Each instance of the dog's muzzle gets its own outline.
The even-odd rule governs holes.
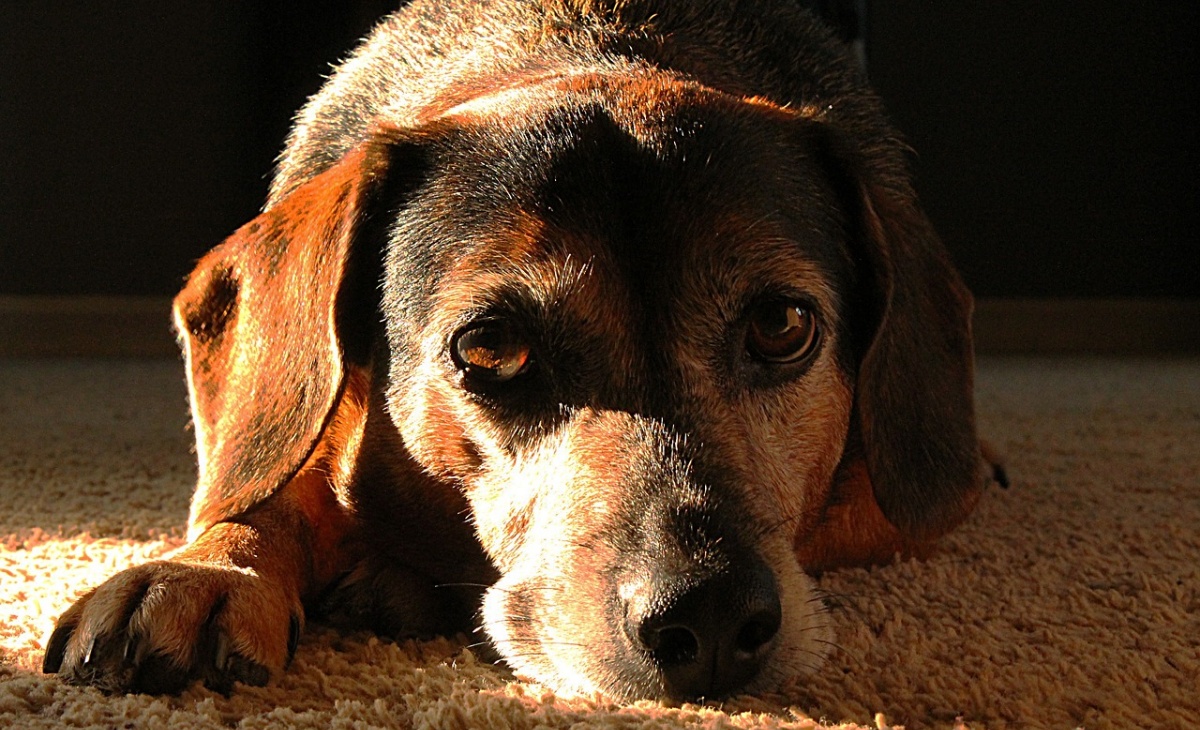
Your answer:
[[[514,513],[524,519],[524,531],[494,544],[518,548],[503,556],[503,578],[487,592],[483,613],[486,627],[501,654],[520,675],[583,693],[599,691],[627,700],[654,698],[677,702],[723,698],[778,679],[804,622],[802,585],[788,584],[789,574],[790,547],[764,534],[743,485],[748,479],[722,466],[727,460],[658,420],[613,411],[578,414],[553,444],[546,445],[535,468],[505,472],[495,491],[502,495],[536,494],[521,513],[511,509],[497,514],[511,525]],[[772,563],[772,549],[786,560]],[[537,477],[560,482],[536,484]]]

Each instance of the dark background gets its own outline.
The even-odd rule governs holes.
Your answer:
[[[1200,247],[1190,242],[1197,231],[1197,96],[1195,35],[1200,4],[1189,2],[1132,3],[1103,0],[1079,2],[936,3],[918,0],[874,0],[867,21],[869,74],[917,152],[918,186],[929,212],[976,293],[986,297],[1200,297]],[[280,1],[167,2],[143,0],[101,3],[14,0],[0,3],[0,295],[173,295],[196,258],[257,212],[293,112],[318,88],[324,75],[395,1],[352,0],[315,7]]]

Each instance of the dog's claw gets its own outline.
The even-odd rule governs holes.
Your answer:
[[[270,672],[265,666],[235,654],[230,657],[226,671],[230,679],[250,686],[265,686],[270,678]]]
[[[233,642],[228,633],[221,629],[213,627],[210,622],[206,641],[210,652],[212,670],[202,671],[203,682],[208,688],[226,695],[232,691],[234,682],[263,687],[270,679],[270,670],[265,666],[242,656],[233,649]]]
[[[185,690],[192,680],[187,671],[176,664],[169,658],[155,652],[144,657],[143,661],[132,674],[124,689],[131,691],[150,694],[177,694]]]
[[[55,674],[60,671],[65,654],[66,648],[76,628],[75,624],[63,624],[54,630],[48,642],[44,657],[42,672],[48,674]]]
[[[90,639],[81,662],[81,665],[86,668],[92,664],[92,660],[98,637],[94,636]]]
[[[135,667],[139,665],[144,657],[141,651],[141,642],[139,637],[136,633],[131,633],[126,640],[122,656],[122,659],[125,664]]]
[[[290,668],[295,656],[298,646],[301,630],[301,622],[299,616],[292,614],[289,621],[289,630],[287,648],[287,654],[284,667],[286,669]]]
[[[201,639],[208,648],[208,664],[212,669],[201,669],[201,677],[205,686],[214,691],[227,695],[232,691],[235,681],[259,686],[265,685],[271,673],[264,667],[239,655],[233,648],[233,640],[225,630],[215,627],[210,620]]]
[[[229,640],[227,635],[222,631],[217,633],[216,648],[214,656],[214,665],[217,670],[221,671],[225,671],[227,667],[229,659]]]

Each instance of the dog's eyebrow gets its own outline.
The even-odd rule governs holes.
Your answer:
[[[553,308],[565,302],[573,293],[582,289],[586,280],[592,276],[595,269],[595,256],[590,256],[587,260],[583,260],[568,253],[559,266],[548,267],[553,274],[549,277],[544,276],[545,269],[530,267],[526,280],[532,284],[530,290],[544,307]]]
[[[726,309],[751,304],[745,299],[773,295],[809,300],[831,319],[837,315],[853,282],[854,264],[839,221],[822,213],[806,212],[805,218],[797,219],[778,209],[770,209],[762,213],[745,215],[738,212],[727,212],[714,217],[708,234],[702,238],[708,245],[692,251],[688,266],[681,267],[690,281],[689,288],[712,293],[720,292]],[[731,311],[725,311],[727,319],[737,315]]]
[[[563,309],[576,293],[582,290],[595,271],[594,257],[584,260],[569,253],[560,260],[547,258],[510,264],[501,270],[492,267],[466,277],[456,276],[447,277],[448,286],[443,289],[443,295],[452,301],[457,299],[460,306],[453,306],[457,319],[470,319],[491,314],[536,315],[543,316]]]

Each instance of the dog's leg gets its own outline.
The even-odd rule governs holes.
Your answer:
[[[319,445],[303,469],[275,493],[239,517],[213,524],[173,556],[123,571],[82,597],[62,615],[49,641],[42,669],[78,684],[91,684],[107,691],[178,692],[195,680],[225,692],[237,681],[261,686],[290,663],[304,620],[303,601],[318,593],[362,558],[353,537],[355,522],[337,494],[351,476],[365,414],[361,404],[366,381],[354,377]]]

